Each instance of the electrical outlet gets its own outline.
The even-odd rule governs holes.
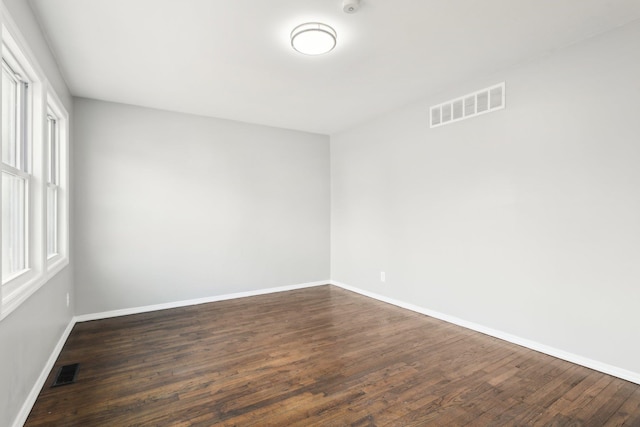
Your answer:
[[[67,291],[66,298],[66,303],[67,309],[70,305],[70,296],[68,292]]]
[[[385,282],[386,278],[385,272],[380,272],[380,278],[381,282]]]

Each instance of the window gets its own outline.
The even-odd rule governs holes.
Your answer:
[[[31,177],[29,173],[29,155],[27,110],[28,98],[28,84],[16,70],[3,60],[2,65],[2,179],[2,280],[3,284],[27,270],[29,263],[27,238],[29,226],[29,200],[28,196]]]
[[[2,74],[0,111],[1,115],[0,201],[1,205],[0,226],[1,235],[0,256],[2,260],[0,272],[0,320],[8,315],[32,294],[68,264],[68,137],[69,117],[61,102],[54,93],[41,70],[28,49],[10,17],[0,8],[0,37]]]
[[[68,262],[68,198],[67,194],[68,182],[68,116],[60,101],[50,89],[46,94],[46,107],[44,140],[46,185],[45,192],[45,233],[46,271],[51,272]]]
[[[48,171],[46,205],[47,253],[47,258],[50,259],[59,254],[58,235],[59,230],[58,221],[59,168],[59,145],[58,120],[49,109],[47,117],[47,161]]]

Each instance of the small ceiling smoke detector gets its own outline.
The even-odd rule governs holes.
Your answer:
[[[350,14],[355,13],[358,9],[359,8],[360,0],[343,0],[343,11]]]
[[[309,55],[318,55],[330,52],[336,46],[337,34],[333,28],[325,24],[313,22],[302,24],[294,28],[290,35],[292,47],[298,52]]]

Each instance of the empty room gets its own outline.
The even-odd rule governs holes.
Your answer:
[[[2,134],[0,340],[0,427],[61,426],[640,426],[640,0],[0,0],[2,59]]]

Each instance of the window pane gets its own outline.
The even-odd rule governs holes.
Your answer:
[[[58,232],[57,215],[58,193],[57,187],[53,186],[49,186],[47,189],[47,256],[50,257],[58,253]]]
[[[14,80],[7,70],[3,66],[2,75],[2,162],[18,168],[18,160],[17,156],[18,152],[17,141],[16,115],[17,109],[17,87],[18,83]]]
[[[22,178],[2,171],[2,279],[3,283],[13,275],[23,270],[27,267],[26,260],[26,226],[25,220],[26,208],[26,181]]]
[[[55,118],[49,116],[47,120],[48,158],[48,163],[49,171],[48,182],[54,184],[59,184],[58,179],[58,147],[57,122]]]

